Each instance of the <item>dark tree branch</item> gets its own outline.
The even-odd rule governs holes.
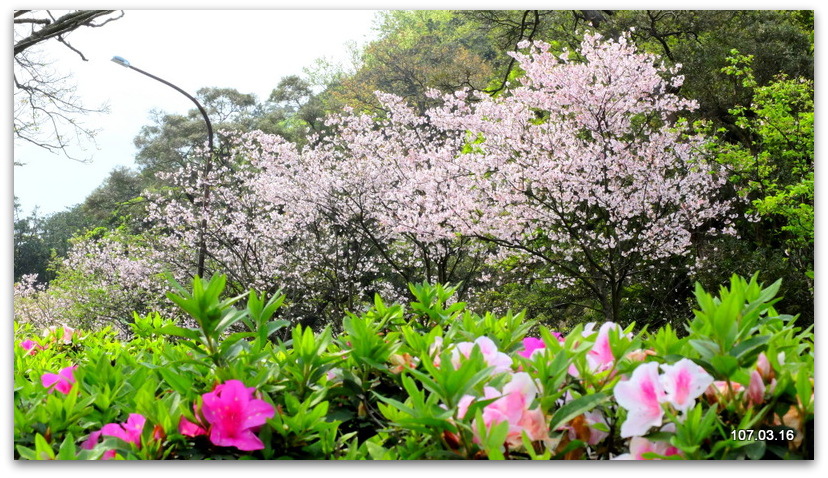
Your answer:
[[[31,47],[52,38],[61,36],[77,29],[82,26],[99,27],[111,21],[123,17],[123,11],[116,18],[111,18],[99,24],[94,23],[98,18],[112,14],[116,10],[79,10],[67,14],[54,21],[42,20],[36,23],[49,22],[42,28],[33,32],[28,36],[16,42],[14,46],[14,57]]]
[[[538,10],[525,10],[519,28],[519,34],[517,39],[514,43],[516,48],[519,43],[525,39],[531,42],[540,25],[540,15]],[[494,95],[503,90],[508,83],[508,79],[516,63],[515,57],[510,57],[510,60],[508,64],[499,87],[494,89],[487,89],[482,91],[491,95]],[[531,29],[528,34],[524,38],[524,33],[528,27],[527,18],[531,12],[533,15],[533,20],[531,24]]]
[[[75,93],[75,87],[69,80],[69,76],[57,73],[48,62],[37,58],[32,48],[50,40],[59,42],[79,56],[84,62],[88,60],[81,51],[69,43],[67,37],[72,31],[84,26],[96,28],[123,17],[123,11],[105,10],[75,10],[56,18],[52,11],[16,10],[14,14],[14,96],[15,100],[14,119],[14,137],[53,152],[62,152],[71,159],[75,159],[68,151],[72,135],[94,141],[95,131],[83,125],[82,120],[86,114],[105,111],[106,107],[86,108]]]

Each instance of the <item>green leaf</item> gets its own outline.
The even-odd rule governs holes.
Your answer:
[[[575,399],[567,403],[555,412],[551,419],[549,426],[549,430],[556,430],[561,426],[574,418],[595,408],[595,407],[608,400],[609,396],[605,393],[598,393],[594,394],[586,395]]]
[[[709,340],[697,339],[690,339],[689,343],[701,356],[703,358],[709,361],[715,356],[721,352],[720,347],[714,342]]]
[[[812,375],[811,371],[803,367],[797,373],[795,386],[797,394],[797,396],[808,412],[812,411],[812,405],[811,396],[813,392],[813,388],[810,380]]]
[[[193,391],[193,382],[186,373],[181,373],[169,367],[161,367],[156,369],[156,370],[162,377],[175,391],[184,396],[189,396]]]
[[[740,343],[731,349],[730,355],[738,359],[745,357],[749,357],[752,355],[758,356],[759,353],[764,350],[765,346],[772,337],[769,335],[760,335],[762,336],[757,336]]]
[[[748,458],[752,460],[760,460],[764,457],[766,449],[766,445],[764,441],[757,440],[744,447],[746,453]]]
[[[712,358],[710,362],[716,371],[723,377],[730,378],[739,367],[738,361],[735,357],[719,355]]]
[[[35,448],[37,460],[55,460],[55,454],[51,446],[40,433],[37,433],[35,437]]]
[[[76,460],[77,451],[74,438],[71,433],[67,433],[59,449],[57,457],[58,460]]]
[[[169,335],[196,340],[200,337],[200,334],[195,330],[180,327],[173,325],[169,324],[155,330],[160,334]]]

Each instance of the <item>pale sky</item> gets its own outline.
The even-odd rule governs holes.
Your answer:
[[[101,28],[81,28],[68,36],[69,42],[88,58],[86,62],[57,42],[50,41],[44,51],[57,71],[70,73],[77,85],[77,94],[88,108],[109,103],[109,113],[89,116],[85,122],[101,130],[96,138],[97,150],[89,143],[84,151],[76,148],[70,153],[75,157],[92,159],[87,165],[21,142],[14,143],[14,159],[27,165],[14,168],[14,192],[26,213],[38,206],[40,215],[60,211],[79,203],[119,165],[133,167],[136,150],[132,142],[142,126],[151,124],[150,111],[155,109],[182,114],[196,107],[191,101],[168,86],[112,62],[114,54],[126,58],[132,65],[171,82],[193,95],[201,87],[230,87],[265,100],[283,76],[303,73],[303,69],[323,57],[338,63],[347,63],[350,57],[348,43],[364,44],[376,34],[372,27],[376,10],[127,10],[124,17]]]

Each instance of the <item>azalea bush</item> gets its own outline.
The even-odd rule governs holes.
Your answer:
[[[187,289],[175,283],[166,297],[191,319],[188,326],[155,313],[132,317],[132,340],[119,340],[111,328],[86,332],[59,326],[43,334],[28,323],[14,323],[14,458],[31,460],[120,459],[709,459],[813,458],[813,330],[796,328],[793,318],[774,309],[779,282],[765,288],[756,278],[735,277],[714,296],[697,286],[695,315],[682,332],[668,327],[650,330],[608,322],[577,325],[570,330],[552,330],[520,314],[476,314],[454,298],[457,287],[423,284],[409,286],[415,300],[409,304],[387,303],[378,295],[370,308],[343,316],[338,334],[329,326],[319,332],[278,318],[284,297],[281,293],[226,296],[227,278],[217,275],[206,281],[196,277]]]

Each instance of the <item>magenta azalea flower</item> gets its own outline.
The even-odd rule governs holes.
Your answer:
[[[203,395],[202,415],[210,425],[210,439],[213,444],[221,446],[233,446],[241,450],[250,451],[264,448],[264,444],[255,434],[253,429],[263,425],[267,419],[273,417],[275,413],[273,406],[263,400],[253,398],[254,387],[247,388],[240,380],[231,380],[217,386],[214,391]]]
[[[182,415],[180,418],[178,429],[179,433],[186,436],[193,437],[204,435],[208,433],[203,427],[196,423],[191,422]]]
[[[141,442],[141,437],[146,420],[141,414],[131,413],[125,423],[110,423],[105,425],[98,431],[91,433],[87,440],[82,444],[82,448],[89,450],[94,448],[98,443],[101,436],[112,436],[133,444],[140,446]],[[116,453],[115,450],[108,450],[103,454],[103,459],[107,460],[115,457]]]
[[[29,352],[27,355],[34,355],[37,351],[37,349],[43,349],[43,347],[36,342],[27,338],[19,343],[20,347]]]
[[[704,369],[685,357],[672,365],[660,365],[664,373],[661,378],[662,385],[665,393],[665,401],[669,402],[677,411],[685,411],[693,406],[696,398],[703,394],[708,387],[713,383],[713,378]]]
[[[104,425],[101,430],[101,434],[105,436],[111,436],[116,437],[128,442],[140,445],[141,436],[146,420],[141,414],[133,413],[129,415],[127,422],[122,424],[116,423],[112,423]]]
[[[629,380],[619,382],[614,389],[614,393],[617,403],[628,411],[627,418],[621,427],[621,437],[627,437],[644,435],[653,426],[661,426],[664,412],[660,405],[664,401],[665,393],[658,374],[658,363],[650,362],[638,366],[633,372]]]
[[[78,365],[62,368],[57,374],[53,373],[44,373],[41,377],[41,381],[44,387],[46,387],[51,394],[56,389],[64,394],[68,394],[75,380],[73,373],[77,366]]]
[[[525,337],[523,340],[523,350],[518,352],[518,356],[519,355],[526,358],[530,358],[536,350],[541,350],[545,349],[545,343],[540,339],[532,337]]]

